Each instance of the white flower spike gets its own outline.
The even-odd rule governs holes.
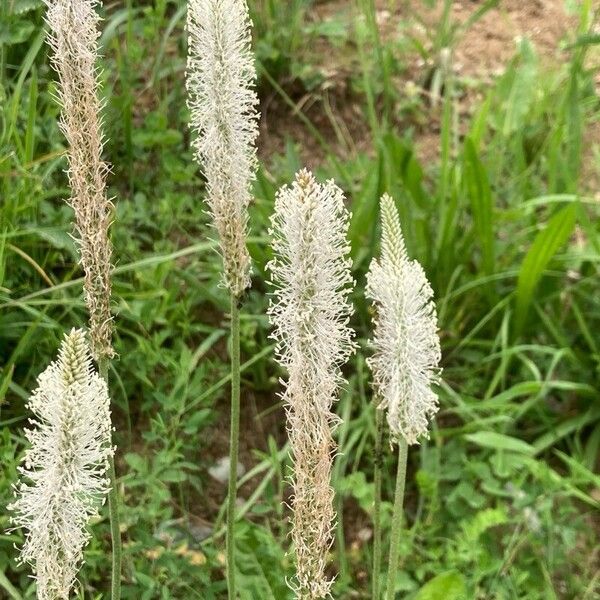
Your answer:
[[[83,331],[74,329],[64,338],[57,361],[52,363],[38,378],[38,387],[29,400],[28,407],[35,417],[30,421],[34,428],[25,431],[25,435],[30,444],[24,455],[23,466],[19,468],[22,478],[15,486],[15,500],[8,508],[13,512],[12,521],[15,527],[25,529],[25,542],[21,550],[21,561],[31,564],[36,579],[38,600],[63,600],[68,598],[83,560],[83,550],[90,538],[87,527],[91,518],[96,517],[108,491],[107,471],[109,458],[112,453],[111,436],[110,404],[106,383],[93,369],[91,355]]]
[[[367,278],[367,297],[373,301],[375,310],[373,347],[374,352],[367,362],[372,371],[375,392],[381,400],[380,408],[387,409],[387,418],[393,443],[403,437],[407,444],[417,444],[420,437],[428,437],[429,422],[438,409],[438,398],[431,386],[439,382],[441,353],[433,291],[420,264],[408,258],[397,210],[391,197],[385,194],[381,200],[382,243],[381,258],[372,261]]]
[[[296,578],[292,585],[299,599],[318,599],[328,597],[331,584],[325,573],[335,517],[333,506],[334,493],[331,484],[332,457],[335,451],[332,429],[339,420],[331,410],[343,380],[339,369],[354,351],[353,333],[348,324],[352,309],[348,298],[353,286],[347,236],[349,215],[344,205],[344,194],[332,181],[320,186],[309,171],[300,171],[292,186],[281,188],[276,199],[271,231],[274,259],[268,266],[275,289],[269,310],[278,361],[289,372],[283,396],[287,409],[288,429],[293,461],[292,537],[296,560]]]
[[[250,257],[246,247],[247,225],[247,210],[251,197],[251,183],[254,178],[257,164],[255,142],[258,135],[257,96],[255,90],[256,74],[251,46],[251,24],[245,0],[189,0],[187,23],[189,37],[186,85],[188,93],[188,104],[191,114],[191,127],[195,134],[193,144],[196,159],[203,169],[207,180],[208,204],[219,236],[224,268],[224,284],[238,298],[250,284]]]

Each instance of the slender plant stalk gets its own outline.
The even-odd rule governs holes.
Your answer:
[[[240,324],[239,301],[235,295],[231,293],[231,411],[230,434],[230,454],[227,517],[227,534],[226,538],[228,595],[229,600],[236,600],[235,571],[235,544],[234,540],[235,514],[237,491],[237,479],[239,444],[240,398]]]
[[[256,143],[258,124],[255,59],[252,50],[252,25],[246,0],[188,0],[187,22],[188,50],[186,81],[194,157],[205,175],[207,192],[206,200],[218,235],[223,265],[223,283],[231,295],[231,410],[229,480],[227,501],[226,572],[229,600],[236,600],[234,535],[239,444],[240,382],[239,302],[244,292],[251,284],[251,259],[247,246],[248,222],[248,206],[252,199],[251,183],[255,178],[257,166]]]
[[[108,495],[109,511],[112,546],[112,564],[111,587],[111,600],[120,600],[121,596],[122,551],[119,514],[119,505],[116,474],[114,458],[114,454],[111,454],[109,460],[109,473],[110,489]],[[105,380],[107,387],[109,382],[108,377],[109,358],[104,357],[99,360],[98,368],[100,376]]]
[[[381,537],[381,506],[383,447],[384,417],[383,410],[379,409],[375,405],[376,422],[375,458],[374,475],[374,514],[373,518],[374,528],[372,587],[373,600],[379,600],[380,594],[380,580],[382,556]]]
[[[386,595],[386,600],[394,600],[394,591],[399,555],[399,544],[402,525],[404,493],[406,475],[407,453],[408,446],[406,441],[402,437],[398,441],[398,463],[395,492],[393,516],[388,567]]]

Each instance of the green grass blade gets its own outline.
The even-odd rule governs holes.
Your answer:
[[[464,147],[464,175],[465,183],[470,200],[474,225],[481,246],[483,270],[485,274],[490,275],[495,271],[495,256],[493,222],[493,202],[490,184],[486,171],[478,156],[473,142],[467,138]]]
[[[12,600],[23,600],[23,597],[17,590],[10,582],[4,573],[0,572],[0,588],[4,589],[4,590]]]
[[[517,336],[523,329],[533,299],[533,295],[541,278],[550,261],[569,238],[574,228],[576,220],[576,206],[570,205],[557,212],[545,228],[538,234],[524,259],[519,272],[516,294],[515,332]]]

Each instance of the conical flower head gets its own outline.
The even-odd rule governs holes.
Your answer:
[[[26,451],[20,468],[21,478],[15,489],[15,502],[8,507],[13,513],[12,521],[16,527],[25,529],[25,542],[21,550],[21,561],[31,563],[37,583],[39,600],[62,600],[68,598],[83,559],[83,550],[90,537],[87,527],[91,518],[98,515],[98,506],[103,503],[108,490],[107,470],[109,458],[112,454],[109,398],[106,383],[93,369],[91,355],[82,330],[73,330],[64,338],[57,361],[53,363],[39,376],[37,389],[30,398],[28,405],[34,416],[31,422],[33,428],[24,432],[30,446]]]
[[[381,258],[372,261],[367,278],[367,296],[373,301],[375,310],[373,347],[374,352],[367,362],[372,371],[375,391],[381,400],[380,408],[386,409],[392,440],[397,442],[401,437],[409,444],[418,443],[418,438],[428,436],[429,421],[438,410],[438,398],[431,386],[439,382],[441,353],[437,324],[437,318],[432,289],[420,264],[408,258],[397,210],[391,197],[385,194],[381,200],[382,242]]]
[[[251,183],[254,178],[257,165],[255,143],[258,133],[257,96],[255,90],[256,74],[251,46],[251,24],[245,0],[188,0],[188,38],[187,87],[192,129],[196,135],[193,144],[196,159],[203,169],[207,182],[207,201],[219,236],[224,268],[224,284],[238,298],[250,284],[250,257],[246,246],[247,228],[247,210],[251,197]]]
[[[52,51],[52,63],[59,76],[58,99],[62,106],[60,126],[68,144],[69,181],[71,189],[70,204],[74,210],[77,241],[84,273],[84,295],[89,314],[92,349],[96,358],[113,356],[112,338],[112,320],[110,307],[111,289],[111,261],[112,247],[108,236],[112,218],[112,204],[106,194],[106,176],[109,168],[102,159],[103,140],[101,115],[102,105],[98,93],[97,46],[100,33],[98,29],[99,17],[95,9],[100,3],[96,0],[44,0],[48,8],[46,18],[49,28],[49,41]]]
[[[354,350],[353,333],[348,324],[352,309],[348,298],[353,285],[347,238],[349,215],[344,205],[344,194],[332,181],[320,186],[308,171],[298,173],[293,186],[282,188],[276,198],[271,230],[274,259],[268,266],[275,289],[269,310],[278,361],[288,372],[283,399],[287,408],[288,430],[293,461],[292,537],[296,559],[296,576],[293,585],[298,599],[315,599],[328,597],[331,584],[325,573],[334,524],[333,493],[331,486],[332,454],[336,451],[331,431],[338,420],[331,408],[343,379],[339,370]]]

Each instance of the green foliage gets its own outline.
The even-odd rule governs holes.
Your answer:
[[[465,597],[465,588],[464,577],[459,573],[455,571],[449,571],[436,576],[424,586],[422,587],[414,598],[414,600],[459,600]]]
[[[574,206],[567,206],[557,213],[548,223],[547,227],[537,235],[522,264],[520,269],[516,292],[515,325],[517,332],[521,331],[537,285],[549,262],[570,237],[574,227],[576,215]]]
[[[42,6],[42,0],[7,0],[0,12],[1,19],[0,22],[0,47],[5,46],[14,46],[28,41],[34,31],[36,26],[35,21],[32,21],[29,14]]]
[[[242,476],[237,571],[245,598],[290,598],[284,579],[293,572],[287,534],[288,466],[284,421],[265,312],[264,266],[270,257],[267,229],[275,192],[306,159],[316,164],[320,180],[334,176],[349,194],[353,216],[350,233],[358,290],[378,243],[378,197],[387,190],[397,201],[409,252],[423,263],[436,291],[444,358],[441,411],[430,442],[410,451],[405,526],[396,591],[409,599],[593,598],[593,516],[598,506],[597,456],[600,446],[598,269],[600,261],[599,208],[592,196],[597,167],[588,149],[587,126],[598,119],[598,101],[589,54],[596,47],[591,3],[574,3],[578,23],[563,51],[564,64],[548,68],[530,41],[520,39],[514,56],[469,117],[457,109],[467,84],[457,73],[438,82],[440,115],[431,116],[429,99],[418,95],[409,102],[397,83],[417,42],[402,30],[392,39],[378,34],[372,2],[360,2],[365,18],[337,15],[325,22],[314,18],[312,2],[251,2],[267,122],[298,123],[298,139],[275,140],[282,151],[264,150],[251,213],[251,249],[255,275],[242,318]],[[116,360],[111,375],[125,548],[123,598],[217,599],[224,598],[223,486],[208,473],[227,452],[227,297],[219,286],[220,265],[203,206],[203,180],[191,161],[183,76],[185,66],[184,3],[178,0],[105,3],[102,39],[107,158],[114,167],[109,179],[114,203]],[[80,274],[70,228],[63,140],[58,128],[54,77],[46,56],[40,2],[0,1],[0,503],[8,503],[28,417],[23,404],[67,327],[85,323]],[[332,556],[337,598],[369,597],[374,425],[364,349],[348,368],[350,386],[337,407],[345,422],[336,432],[341,446],[335,471],[339,524]],[[299,101],[307,91],[314,97],[358,105],[366,151],[339,152],[326,101],[305,112]],[[0,595],[26,599],[36,596],[26,568],[15,565],[14,534],[4,513],[0,520]],[[97,524],[81,575],[82,598],[106,595],[109,544],[107,515]],[[316,42],[351,59],[346,96],[329,99]],[[417,50],[437,70],[440,48],[458,43],[465,29],[446,19],[426,34],[433,44]],[[387,549],[395,468],[392,452],[384,456],[384,553]],[[434,151],[424,160],[418,125],[440,116]],[[369,332],[369,308],[357,291],[354,324],[362,341]],[[470,21],[492,7],[483,2]]]

